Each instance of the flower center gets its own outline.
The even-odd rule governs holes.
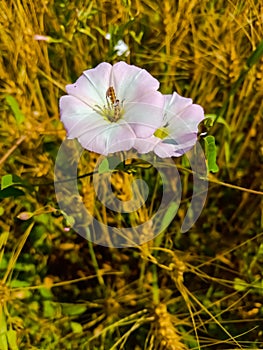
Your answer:
[[[155,136],[163,140],[164,139],[168,136],[169,136],[169,132],[167,128],[168,127],[162,127],[158,129],[157,129],[154,134],[154,136]]]
[[[113,87],[111,86],[107,89],[106,94],[106,100],[107,104],[102,107],[98,105],[93,106],[93,110],[100,114],[104,119],[110,122],[117,122],[123,116],[124,112],[123,107],[123,103],[119,101],[116,97],[115,91]]]
[[[120,101],[116,98],[116,95],[113,87],[111,85],[106,92],[106,96],[109,113],[107,117],[111,122],[115,122],[120,119],[121,115]]]
[[[116,98],[116,95],[113,87],[111,86],[107,89],[106,94],[106,100],[107,104],[102,107],[97,105],[93,109],[98,113],[105,119],[111,122],[117,122],[122,116],[124,112],[122,107],[122,103]]]

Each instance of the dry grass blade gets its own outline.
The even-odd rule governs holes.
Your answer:
[[[11,186],[4,192],[0,190],[0,273],[2,306],[0,312],[0,349],[89,349],[93,350],[118,349],[152,350],[207,349],[261,349],[263,342],[262,331],[252,324],[262,324],[262,269],[263,257],[262,172],[263,150],[262,136],[263,94],[263,3],[256,0],[153,1],[149,0],[73,0],[1,0],[0,5],[0,108],[1,112],[0,135],[0,175],[17,176],[23,180],[23,191],[17,191]],[[217,120],[208,132],[216,138],[218,173],[208,175],[209,191],[206,204],[198,220],[190,230],[182,235],[181,226],[189,207],[193,189],[192,174],[187,157],[173,160],[180,173],[180,181],[173,183],[174,188],[181,182],[182,200],[176,217],[157,238],[133,249],[125,247],[118,250],[89,243],[69,228],[73,218],[59,210],[53,184],[54,167],[58,150],[66,133],[59,118],[59,97],[65,93],[65,86],[75,81],[84,71],[104,61],[114,63],[122,60],[146,69],[160,81],[160,91],[168,95],[175,91],[203,106],[206,113]],[[131,184],[136,177],[145,179],[150,189],[146,203],[133,213],[121,213],[108,208],[100,202],[93,185],[95,176],[102,178],[99,174],[80,177],[78,182],[79,198],[70,198],[70,184],[63,194],[74,212],[82,202],[92,216],[105,225],[98,234],[110,245],[115,241],[109,234],[108,226],[116,228],[132,227],[135,235],[151,238],[154,230],[150,223],[140,234],[137,226],[150,220],[157,210],[162,198],[160,176],[152,169],[141,168],[135,175],[119,171],[112,174],[110,184],[113,194],[127,206],[133,195],[141,201],[143,194],[140,186],[132,188]],[[92,174],[100,155],[88,151],[83,153],[78,164],[79,174]],[[70,146],[62,160],[66,167],[76,161]],[[120,56],[115,45],[122,40],[128,47],[128,52]],[[131,234],[121,239],[132,245],[134,240]],[[93,234],[91,220],[87,224],[86,234]],[[26,220],[21,220],[20,213],[30,213]],[[99,187],[102,192],[107,190],[102,180]],[[82,220],[82,211],[76,220]]]

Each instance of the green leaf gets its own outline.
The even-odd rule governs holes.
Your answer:
[[[124,163],[122,163],[120,158],[115,156],[112,156],[107,158],[108,159],[110,171],[111,170],[117,169],[116,168],[120,163],[122,164]]]
[[[2,306],[0,306],[0,349],[3,350],[8,350],[8,346],[6,334],[7,330],[6,317]]]
[[[11,329],[7,331],[7,336],[9,347],[10,350],[19,350],[18,346],[17,345],[17,336],[16,338],[17,332],[15,330]]]
[[[24,122],[25,118],[24,114],[22,112],[19,107],[17,100],[12,96],[10,95],[6,95],[5,98],[13,113],[18,124],[22,124]]]
[[[76,322],[70,322],[71,330],[72,328],[73,333],[82,333],[83,329],[81,324]]]
[[[206,117],[205,121],[211,120],[212,124],[211,127],[214,123],[214,122],[224,125],[227,131],[228,135],[230,135],[230,130],[231,132],[229,124],[227,123],[225,119],[224,119],[220,116],[218,116],[214,114],[208,114],[204,117]]]
[[[36,268],[35,264],[31,263],[25,263],[17,262],[14,267],[17,271],[29,272],[33,274],[36,272]],[[14,281],[13,279],[12,281]]]
[[[7,187],[9,188],[6,188],[2,190],[0,190],[0,199],[11,197],[17,198],[16,197],[26,194],[21,190],[17,188],[11,187]]]
[[[78,304],[63,304],[62,306],[63,312],[65,315],[70,316],[75,316],[83,314],[87,309],[88,308],[84,305]]]
[[[39,291],[42,297],[46,299],[50,299],[54,298],[54,296],[51,290],[51,289],[44,287],[43,287],[39,289]]]
[[[161,223],[160,231],[162,231],[166,229],[172,221],[174,218],[178,210],[178,203],[174,202],[171,202],[169,205],[169,206],[165,212],[164,216]],[[161,240],[161,236],[160,234],[160,238]],[[157,239],[158,245],[159,243]]]
[[[62,211],[61,212],[64,218],[65,224],[64,222],[65,226],[73,227],[75,222],[75,221],[74,217],[67,214],[66,212]]]
[[[208,171],[215,172],[213,173],[218,172],[219,169],[217,164],[216,163],[217,152],[215,143],[215,139],[214,136],[209,135],[204,138],[205,146],[205,153],[207,161]]]
[[[5,189],[6,188],[14,185],[15,184],[21,184],[22,182],[20,178],[16,175],[10,174],[6,174],[8,175],[4,175],[1,179],[1,190]]]
[[[250,68],[259,61],[263,54],[263,39],[258,45],[256,49],[255,49],[247,60],[247,66]]]
[[[30,283],[25,281],[17,280],[11,280],[10,284],[9,282],[9,287],[12,288],[18,288],[29,287],[30,285]]]
[[[8,345],[7,341],[6,334],[2,333],[0,333],[0,349],[3,350],[8,350]]]
[[[2,256],[0,263],[0,269],[2,270],[6,269],[8,265],[8,261],[6,257],[4,256]],[[2,246],[3,248],[3,244],[1,244],[1,248],[3,252]]]
[[[101,163],[99,165],[98,170],[99,174],[101,174],[105,173],[109,171],[109,163],[107,158],[106,158],[104,159],[103,159]]]
[[[263,279],[261,279],[261,280],[253,282],[252,284],[254,291],[254,293],[261,295],[263,294]]]
[[[263,257],[263,243],[261,243],[258,249],[257,256],[258,259],[262,259]]]
[[[1,190],[3,190],[3,189],[13,185],[13,178],[11,174],[10,174],[3,176],[1,179]]]
[[[241,292],[247,290],[249,287],[248,283],[243,280],[239,278],[235,278],[234,281],[234,289],[237,291]]]
[[[44,317],[50,318],[54,318],[58,313],[58,305],[56,303],[49,300],[44,300],[43,303],[43,313]]]
[[[117,167],[120,163],[123,164],[120,159],[121,158],[115,157],[117,156],[114,156],[103,159],[102,161],[99,165],[98,170],[99,174],[102,174],[107,172],[112,171],[117,168]],[[119,170],[119,167],[118,168]]]

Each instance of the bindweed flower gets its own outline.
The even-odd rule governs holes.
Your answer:
[[[41,35],[36,34],[35,36],[34,34],[34,40],[41,41],[48,41],[46,42],[50,41],[50,37],[49,36]]]
[[[135,147],[139,153],[147,153],[152,151],[161,158],[170,157],[177,157],[182,155],[193,147],[197,140],[198,125],[204,118],[204,112],[201,106],[192,103],[192,99],[188,98],[185,98],[174,92],[172,95],[165,95],[165,104],[163,114],[163,119],[162,126],[155,131],[154,135],[146,139],[136,139]]]
[[[126,57],[129,56],[130,52],[128,45],[122,40],[120,39],[114,47],[115,52],[116,50],[117,56],[121,56],[125,54]],[[105,39],[110,40],[111,40],[111,34],[106,32]]]
[[[126,58],[130,53],[129,48],[127,44],[122,40],[119,40],[115,46],[114,45],[114,50],[116,50],[117,55],[120,56],[124,55],[125,54]]]
[[[154,78],[145,70],[132,65],[129,65],[124,62],[119,62],[113,65],[104,62],[92,69],[84,71],[80,78],[73,84],[67,85],[66,90],[68,95],[62,96],[60,100],[60,107],[61,119],[67,131],[67,135],[69,139],[77,138],[83,148],[105,155],[119,151],[123,151],[131,149],[134,145],[136,138],[147,138],[152,136],[161,125],[163,117],[164,96],[156,90],[159,88],[159,82]]]

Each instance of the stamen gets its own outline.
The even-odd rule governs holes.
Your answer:
[[[111,85],[111,88],[110,86],[106,92],[106,97],[109,98],[112,104],[113,105],[116,101],[116,97],[115,92],[113,87]]]
[[[111,86],[107,89],[106,94],[106,98],[109,106],[109,99],[111,103],[111,107],[113,110],[113,116],[110,116],[109,120],[113,122],[115,122],[120,119],[121,115],[120,103],[118,99],[116,99],[116,96],[114,88]]]

